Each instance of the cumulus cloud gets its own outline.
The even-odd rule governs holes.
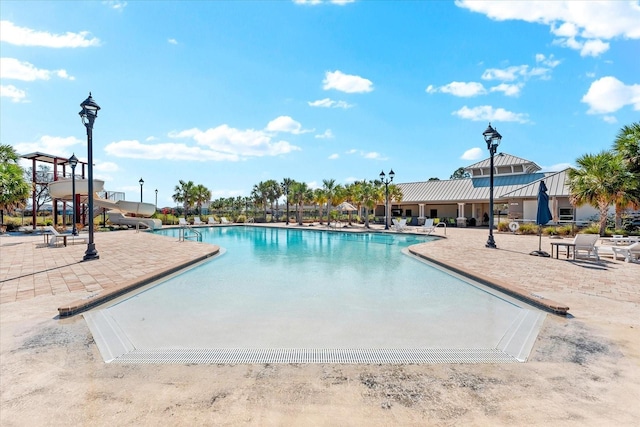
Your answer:
[[[452,114],[464,119],[475,121],[494,121],[526,123],[529,123],[528,115],[523,113],[516,113],[508,111],[502,108],[494,108],[491,106],[486,105],[470,108],[465,106],[458,110],[453,112]]]
[[[295,134],[299,134],[311,132],[314,130],[303,130],[301,124],[293,119],[289,116],[280,116],[275,119],[269,122],[267,126],[266,130],[272,132],[282,132]]]
[[[614,116],[603,116],[602,119],[604,121],[607,123],[612,124],[614,124],[618,122],[617,118]]]
[[[62,79],[75,80],[75,77],[71,76],[64,70],[53,70],[39,69],[29,62],[22,62],[14,58],[8,58],[0,58],[0,78],[7,79],[12,79],[25,81],[44,80],[49,80],[53,74],[54,75]]]
[[[334,137],[333,133],[332,133],[331,129],[326,129],[324,133],[315,135],[315,138],[324,139],[333,139]]]
[[[589,105],[588,114],[603,114],[615,112],[628,105],[632,105],[635,111],[640,110],[640,84],[626,85],[615,77],[607,76],[594,81],[587,92],[580,101]]]
[[[19,89],[12,85],[0,85],[0,97],[4,97],[11,98],[12,102],[23,102],[26,97],[26,91]]]
[[[456,0],[456,6],[487,15],[490,18],[498,21],[509,20],[520,20],[549,26],[551,33],[559,39],[553,41],[559,45],[580,51],[581,56],[597,56],[609,49],[609,44],[602,41],[617,38],[640,39],[640,8],[635,1],[618,1],[614,2],[600,1],[506,2],[497,2],[462,0]]]
[[[475,147],[465,151],[460,158],[464,160],[475,160],[481,158],[483,154],[483,150],[480,148]]]
[[[438,92],[445,93],[460,97],[472,97],[488,93],[487,92],[483,85],[477,82],[459,82],[455,81],[443,86],[437,87],[430,85],[426,88],[426,93],[434,93]]]
[[[177,40],[173,38],[169,38],[167,41],[169,44],[176,45],[178,44]]]
[[[100,162],[96,162],[94,169],[101,172],[116,172],[119,170],[119,166],[116,163],[112,162],[106,162],[98,161]]]
[[[327,71],[325,74],[325,78],[323,81],[323,89],[326,90],[334,89],[340,91],[348,93],[364,93],[373,91],[373,83],[368,79],[355,75],[351,75],[345,74],[338,70],[333,72]]]
[[[101,2],[110,8],[118,11],[122,11],[127,5],[127,1],[117,0],[103,0],[105,1]]]
[[[524,85],[522,83],[516,84],[509,84],[503,83],[498,85],[491,88],[491,92],[503,92],[507,96],[519,96],[521,89]]]
[[[47,32],[34,30],[29,28],[17,26],[12,22],[7,20],[2,20],[0,23],[0,41],[19,46],[36,46],[54,48],[70,48],[100,46],[100,39],[90,36],[90,32],[84,31],[78,33],[68,32],[64,34],[54,34]]]
[[[17,152],[23,154],[34,152],[40,152],[49,153],[54,152],[63,157],[70,157],[72,153],[71,147],[78,145],[83,146],[85,145],[84,141],[80,140],[75,137],[60,137],[45,135],[38,140],[31,142],[23,142],[15,144],[14,147]]]
[[[308,105],[313,107],[330,108],[341,108],[345,109],[353,107],[353,105],[341,100],[340,101],[336,101],[329,98],[325,98],[317,101],[308,102]]]
[[[236,161],[240,160],[240,155],[216,151],[196,146],[190,146],[184,143],[170,143],[148,144],[142,143],[136,140],[123,140],[108,144],[105,148],[105,152],[110,155],[123,158],[131,158],[155,160],[165,159],[172,160],[205,161]]]
[[[338,159],[340,157],[339,154],[335,153],[333,154],[332,154],[327,158],[330,160]]]
[[[361,150],[355,149],[351,149],[347,151],[346,150],[345,154],[352,155],[358,155],[366,159],[381,160],[386,160],[386,157],[383,157],[380,153],[376,152],[368,152]]]

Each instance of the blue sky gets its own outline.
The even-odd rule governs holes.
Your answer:
[[[23,154],[36,151],[67,157],[73,153],[86,160],[86,134],[77,112],[90,90],[101,109],[94,130],[95,176],[106,180],[106,190],[126,192],[126,200],[139,200],[139,178],[144,178],[144,200],[153,204],[157,188],[159,206],[173,206],[171,196],[178,180],[191,180],[212,190],[213,198],[249,195],[254,184],[269,179],[293,178],[317,187],[327,178],[346,185],[356,179],[375,179],[381,171],[395,170],[397,182],[423,181],[431,177],[446,179],[458,168],[488,157],[482,134],[489,121],[504,136],[499,151],[533,160],[546,170],[557,170],[573,163],[579,155],[609,149],[619,129],[640,119],[640,1],[595,2],[339,1],[58,1],[3,1],[0,10],[0,140]]]

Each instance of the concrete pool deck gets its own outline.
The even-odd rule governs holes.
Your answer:
[[[419,255],[481,277],[486,277],[570,307],[570,317],[548,316],[528,363],[517,366],[425,365],[319,365],[289,365],[122,366],[104,365],[81,316],[57,320],[58,308],[143,280],[215,253],[216,248],[205,244],[132,231],[96,233],[96,245],[101,259],[84,263],[80,261],[87,245],[52,248],[44,246],[42,236],[0,236],[0,425],[111,424],[154,424],[170,414],[176,422],[269,425],[311,424],[316,425],[380,425],[471,424],[482,425],[544,424],[558,421],[578,425],[633,425],[640,417],[635,401],[640,395],[640,265],[605,258],[600,262],[542,258],[527,255],[538,248],[538,237],[496,233],[497,251],[485,248],[487,229],[449,229],[446,238],[413,248]],[[542,250],[550,250],[550,239],[543,237]]]

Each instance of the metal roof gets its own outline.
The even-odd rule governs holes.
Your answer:
[[[494,167],[505,166],[519,165],[523,165],[524,169],[529,172],[538,172],[541,168],[534,162],[518,157],[505,153],[499,153],[494,156]],[[471,165],[464,169],[468,171],[474,169],[490,168],[490,157],[482,161]]]
[[[49,154],[38,152],[34,152],[27,154],[21,155],[20,157],[30,160],[34,160],[47,163],[53,164],[55,163],[59,165],[63,165],[68,163],[69,159],[67,158]],[[89,164],[79,160],[78,163],[81,164]]]
[[[471,178],[450,180],[407,183],[397,183],[403,194],[402,204],[413,203],[445,203],[487,201],[490,196],[490,177],[481,177],[479,178]],[[549,196],[569,196],[568,187],[565,183],[566,179],[566,170],[561,172],[521,174],[494,177],[494,199],[500,199],[537,197],[539,180],[545,179]]]

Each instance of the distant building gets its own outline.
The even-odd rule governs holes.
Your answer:
[[[555,222],[586,221],[598,215],[598,210],[588,205],[577,207],[572,206],[569,200],[570,191],[567,182],[567,169],[559,172],[540,172],[541,168],[534,162],[505,153],[499,153],[494,158],[494,214],[496,218],[503,215],[510,220],[523,221],[536,221],[539,182],[544,179],[549,194],[549,207]],[[470,224],[483,225],[488,223],[490,188],[490,158],[464,168],[471,177],[460,179],[403,183],[396,184],[403,192],[403,199],[400,203],[391,202],[391,217],[400,217],[415,218],[419,223],[426,218],[441,218],[452,224],[463,226]],[[384,204],[375,207],[375,216],[384,217]]]

